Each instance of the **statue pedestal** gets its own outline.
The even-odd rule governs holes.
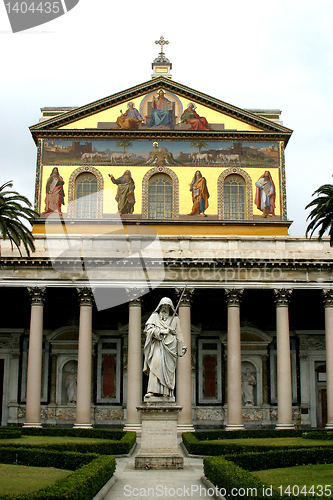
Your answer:
[[[178,451],[177,434],[178,413],[182,410],[182,407],[178,406],[173,402],[165,398],[151,397],[146,399],[142,406],[137,407],[137,410],[141,412],[142,425],[141,436],[141,447],[139,452],[135,458],[135,468],[140,469],[144,468],[155,469],[183,469],[183,458]]]

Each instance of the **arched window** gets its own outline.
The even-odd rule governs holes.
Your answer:
[[[93,219],[97,217],[97,178],[92,173],[86,172],[77,176],[75,183],[75,200],[74,217],[84,219]]]
[[[172,179],[166,173],[159,173],[154,175],[149,179],[148,188],[148,219],[171,219],[173,211],[173,186]]]
[[[224,181],[224,209],[223,218],[227,220],[242,220],[246,219],[246,186],[244,178],[241,175],[233,174],[226,177]]]

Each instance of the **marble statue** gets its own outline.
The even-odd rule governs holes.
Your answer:
[[[76,402],[77,390],[77,375],[74,369],[72,367],[71,371],[66,378],[66,382],[65,383],[67,390],[67,395],[68,403],[74,403]]]
[[[154,312],[150,316],[145,326],[144,332],[146,336],[144,348],[145,361],[143,370],[149,377],[146,397],[150,397],[154,395],[173,398],[175,383],[175,374],[177,358],[182,356],[186,353],[187,349],[184,345],[183,338],[180,326],[180,321],[171,299],[163,297]]]
[[[248,406],[250,405],[254,405],[254,385],[256,385],[256,375],[250,371],[250,368],[246,368],[245,372],[242,375],[242,395],[244,400],[244,404]]]

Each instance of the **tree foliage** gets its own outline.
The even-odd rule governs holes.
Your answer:
[[[32,206],[29,200],[15,191],[7,190],[13,187],[12,181],[8,181],[0,187],[0,232],[4,240],[9,239],[13,250],[14,244],[22,257],[22,253],[20,248],[21,242],[23,245],[29,257],[30,251],[34,251],[35,249],[33,238],[31,231],[27,228],[22,220],[30,221],[38,217],[38,213],[34,211],[31,207]]]
[[[133,143],[128,140],[123,139],[125,140],[121,140],[116,143],[116,147],[121,147],[123,148],[123,152],[124,154],[126,153],[126,149],[129,148],[133,147]]]
[[[311,196],[318,195],[315,199],[310,202],[305,208],[313,208],[306,219],[311,221],[308,225],[306,231],[306,237],[310,232],[310,238],[318,228],[318,239],[321,240],[327,230],[330,238],[330,246],[333,247],[333,185],[329,184],[321,185]]]

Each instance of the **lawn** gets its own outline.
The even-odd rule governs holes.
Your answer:
[[[55,483],[56,481],[65,477],[72,472],[61,469],[39,467],[35,467],[16,465],[0,464],[0,487],[1,495],[8,494],[13,494],[17,495],[35,490],[43,489]]]
[[[329,488],[333,494],[333,464],[325,464],[321,465],[306,465],[293,467],[263,470],[254,472],[253,474],[258,477],[262,482],[268,486],[272,485],[275,490],[281,485],[283,492],[290,484],[291,494],[294,485],[296,485],[293,493],[297,495],[297,488],[298,486],[300,496],[304,498],[304,494],[300,492],[305,485],[307,492],[314,485],[314,492],[318,494],[323,486],[323,497],[331,495],[325,495],[325,485],[327,494]]]

